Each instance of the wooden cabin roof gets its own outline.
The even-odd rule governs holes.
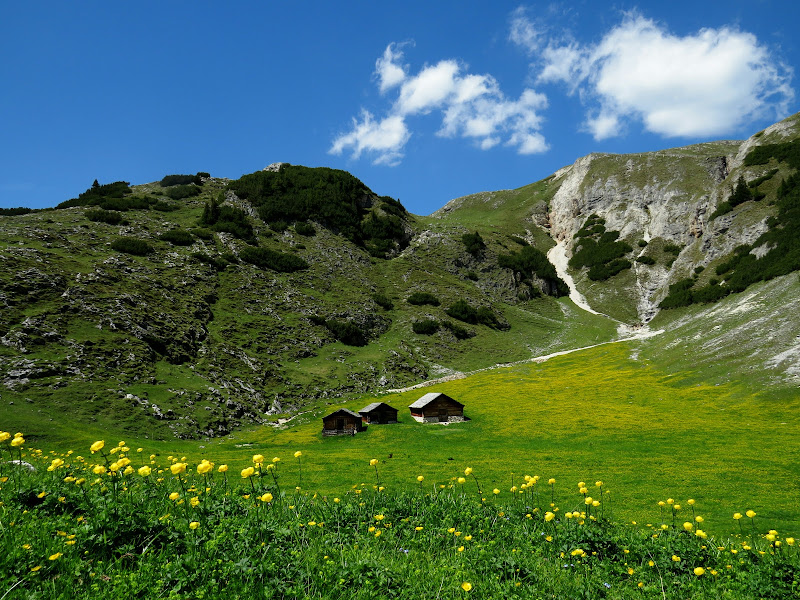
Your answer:
[[[464,405],[445,394],[441,393],[432,392],[424,395],[417,400],[408,407],[411,408],[423,408],[435,400],[440,399],[438,398],[444,399],[463,407]]]
[[[397,412],[398,410],[383,402],[373,402],[365,407],[358,411],[360,414],[369,413],[380,407],[383,407],[389,410]]]
[[[360,419],[361,418],[359,414],[352,411],[348,409],[343,408],[335,411],[323,417],[323,420],[333,417],[341,413]]]

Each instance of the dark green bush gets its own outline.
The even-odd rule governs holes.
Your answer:
[[[431,335],[437,332],[440,328],[440,324],[435,320],[429,319],[418,321],[414,321],[412,324],[412,328],[414,333],[424,335]]]
[[[424,305],[439,306],[440,302],[438,298],[432,294],[427,292],[414,292],[407,298],[407,302],[414,305]]]
[[[195,252],[190,255],[198,261],[208,265],[212,267],[218,271],[224,270],[227,266],[227,262],[221,258],[213,257],[203,252]]]
[[[314,226],[306,222],[296,222],[294,228],[295,232],[303,236],[310,237],[316,235],[316,230]]]
[[[247,199],[257,208],[259,216],[263,221],[272,224],[281,221],[291,222],[312,220],[338,233],[377,256],[398,248],[402,249],[408,242],[403,221],[407,214],[399,201],[383,196],[378,198],[360,181],[345,171],[323,168],[311,168],[285,164],[277,171],[260,171],[250,174],[230,183],[230,188],[241,198]]]
[[[202,192],[201,188],[193,184],[188,185],[178,185],[168,188],[164,193],[173,200],[177,200],[197,196]]]
[[[638,246],[642,248],[646,247],[648,244],[647,240],[641,239],[638,242]]]
[[[283,232],[287,230],[289,226],[287,222],[283,220],[278,220],[270,223],[269,225],[271,229],[277,233]]]
[[[601,281],[606,280],[622,271],[623,270],[631,268],[632,264],[628,259],[614,259],[609,262],[596,264],[591,266],[587,274],[590,280]]]
[[[521,246],[529,246],[529,243],[524,239],[517,236],[509,236],[509,239],[514,242],[520,245]]]
[[[473,233],[467,233],[462,235],[461,239],[468,253],[477,258],[486,247],[485,243],[479,233],[476,231]]]
[[[195,238],[190,232],[179,229],[175,229],[162,233],[159,237],[160,240],[169,242],[174,245],[185,246],[189,246],[193,244]]]
[[[457,301],[444,311],[453,318],[471,324],[478,324],[478,311],[466,301],[462,299]]]
[[[263,248],[251,247],[246,247],[240,253],[240,257],[243,261],[259,267],[268,269],[279,272],[284,272],[289,273],[309,268],[308,263],[296,255],[279,252]]]
[[[556,296],[567,296],[570,292],[566,284],[557,274],[554,267],[549,261],[544,253],[532,246],[526,246],[516,253],[498,255],[498,265],[502,268],[508,268],[521,275],[523,282],[530,282],[530,278],[534,275],[547,282],[556,289]]]
[[[85,216],[91,221],[96,222],[102,222],[113,225],[117,225],[121,223],[124,217],[117,211],[109,211],[101,209],[86,210]]]
[[[446,320],[441,322],[442,326],[447,329],[458,339],[467,339],[475,336],[475,332],[450,321]]]
[[[675,255],[675,256],[679,255],[682,250],[682,247],[673,243],[669,242],[664,245],[663,250],[665,253],[669,253]]]
[[[326,320],[325,325],[338,341],[351,346],[365,346],[368,340],[366,334],[355,324],[349,321]]]
[[[722,201],[712,213],[709,218],[710,221],[718,217],[729,213],[733,211],[733,207],[728,201]]]
[[[635,259],[635,261],[639,263],[647,265],[652,265],[656,264],[656,260],[653,258],[649,256],[640,256]]]
[[[372,299],[381,307],[385,310],[392,310],[394,307],[392,300],[384,294],[377,293],[372,295]]]
[[[144,256],[153,253],[155,250],[147,241],[130,237],[122,237],[113,241],[111,245],[112,249],[120,252],[140,256]]]
[[[468,271],[465,275],[467,279],[474,281],[478,281],[479,277],[475,271]]]
[[[17,216],[27,214],[34,212],[34,209],[27,208],[23,207],[19,207],[15,208],[0,208],[0,215],[5,216]]]
[[[194,184],[202,186],[201,173],[194,175],[166,175],[160,182],[160,186],[165,187]],[[202,174],[207,176],[209,174]]]
[[[190,232],[197,237],[204,240],[209,240],[213,239],[213,232],[208,229],[204,228],[193,228]]]

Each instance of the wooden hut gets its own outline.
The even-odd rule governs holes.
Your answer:
[[[373,402],[359,411],[363,422],[369,424],[382,424],[397,423],[398,409],[394,408],[387,404],[382,402]]]
[[[409,406],[411,415],[416,421],[426,423],[435,423],[460,422],[465,420],[463,413],[464,405],[445,394],[441,393],[427,393]]]
[[[347,409],[340,409],[322,418],[323,420],[323,435],[355,435],[355,433],[366,430],[363,424],[361,416],[359,414]]]

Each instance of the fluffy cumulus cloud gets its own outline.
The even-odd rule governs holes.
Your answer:
[[[355,159],[365,153],[372,156],[375,164],[396,165],[402,160],[404,148],[411,135],[408,123],[417,115],[434,114],[441,117],[441,125],[437,132],[437,136],[472,140],[477,147],[485,150],[501,144],[514,148],[521,154],[544,152],[548,146],[540,131],[542,120],[540,113],[547,105],[546,97],[527,88],[517,100],[508,99],[500,89],[498,82],[489,74],[478,75],[465,72],[465,67],[455,60],[443,60],[433,65],[425,66],[414,75],[402,64],[403,56],[402,47],[391,43],[376,62],[375,74],[380,92],[384,95],[391,91],[397,95],[383,118],[378,119],[370,111],[362,110],[359,118],[354,119],[350,130],[336,137],[329,151],[337,155],[349,151]]]
[[[572,94],[577,91],[587,108],[586,128],[597,140],[620,135],[632,121],[640,121],[646,130],[666,137],[723,135],[735,131],[752,120],[769,115],[779,118],[786,115],[794,93],[790,86],[791,70],[778,62],[754,35],[733,28],[705,29],[683,37],[673,35],[662,26],[638,14],[629,14],[595,45],[582,45],[572,41],[546,41],[541,35],[525,35],[527,18],[523,12],[513,14],[509,38],[537,58],[534,65],[539,83],[564,83]],[[529,31],[537,31],[531,23]]]

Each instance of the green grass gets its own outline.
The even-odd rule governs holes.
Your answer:
[[[7,598],[198,598],[226,596],[232,598],[510,598],[642,598],[787,598],[797,593],[800,562],[795,540],[784,533],[758,534],[753,526],[762,517],[745,517],[748,527],[733,537],[709,537],[699,504],[678,509],[671,501],[655,523],[644,527],[621,523],[616,515],[625,505],[604,492],[607,482],[589,482],[584,490],[541,479],[517,480],[523,491],[512,496],[490,489],[480,469],[458,470],[458,480],[439,485],[418,477],[406,492],[385,489],[385,465],[375,458],[360,468],[374,483],[353,484],[338,494],[322,495],[292,487],[295,482],[306,486],[309,457],[300,451],[279,461],[255,454],[245,470],[173,456],[162,457],[120,444],[92,444],[92,453],[46,453],[30,448],[29,441],[0,432],[1,455],[32,461],[36,473],[4,466],[0,479],[0,516],[4,533],[0,540],[0,586]]]
[[[324,405],[295,417],[286,428],[261,427],[241,430],[226,438],[201,442],[177,441],[159,443],[159,452],[172,452],[244,466],[252,453],[281,456],[285,462],[298,449],[305,454],[304,488],[328,494],[345,493],[352,483],[369,482],[373,475],[365,466],[371,458],[379,458],[382,480],[390,490],[413,488],[416,475],[424,475],[429,482],[447,484],[466,466],[473,466],[485,487],[499,487],[507,500],[512,483],[526,474],[557,478],[559,493],[573,489],[578,481],[605,480],[619,518],[645,523],[658,519],[657,501],[672,497],[684,500],[694,498],[706,519],[706,530],[717,533],[735,533],[734,512],[754,508],[762,517],[763,527],[796,533],[800,530],[795,493],[800,469],[800,445],[792,434],[800,425],[799,400],[786,394],[754,394],[740,383],[709,385],[684,380],[648,363],[630,358],[632,343],[621,343],[570,354],[541,363],[480,372],[470,377],[411,392],[379,397],[401,410],[398,425],[372,426],[356,437],[322,438],[320,417],[341,405]],[[406,406],[426,391],[444,391],[466,405],[469,422],[446,426],[417,424],[411,420]],[[5,428],[23,430],[34,440],[45,434],[48,447],[81,451],[73,445],[82,432],[54,427],[52,422],[20,419],[5,406],[0,413]],[[356,411],[375,398],[365,396],[344,405]],[[99,434],[96,430],[84,436],[84,446]],[[151,445],[143,440],[128,440],[129,444]]]

